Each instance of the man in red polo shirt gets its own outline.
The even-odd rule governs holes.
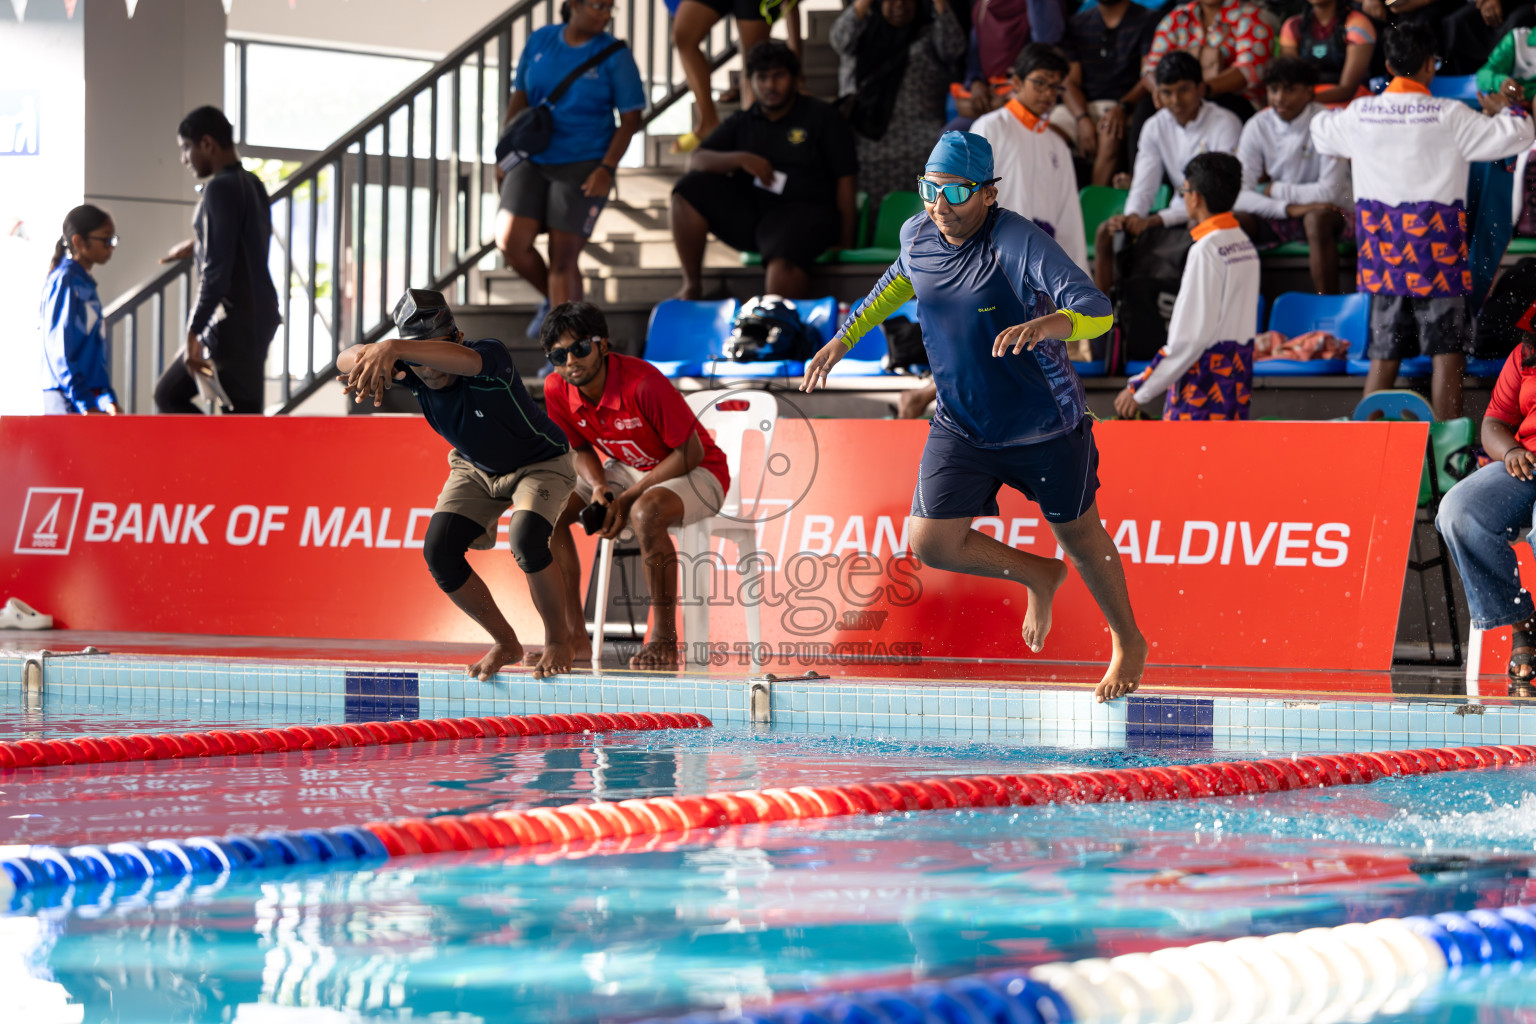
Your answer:
[[[609,352],[606,317],[591,303],[573,302],[552,309],[542,325],[541,340],[556,371],[545,380],[544,395],[548,415],[564,432],[576,455],[577,488],[556,524],[550,545],[567,582],[567,619],[577,662],[591,659],[581,595],[580,567],[571,528],[582,508],[595,499],[609,508],[600,536],[612,539],[631,526],[641,549],[653,611],[649,640],[629,662],[632,669],[663,669],[677,666],[677,553],[667,530],[697,522],[718,512],[729,484],[728,462],[669,380],[645,360]]]

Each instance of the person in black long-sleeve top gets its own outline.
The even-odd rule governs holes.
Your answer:
[[[155,403],[160,413],[197,413],[194,374],[215,369],[236,413],[263,413],[265,364],[268,347],[281,321],[277,296],[267,265],[271,230],[268,194],[258,177],[243,168],[233,142],[233,127],[219,109],[207,105],[190,112],[178,127],[182,163],[207,182],[193,217],[194,238],[174,247],[162,263],[193,257],[197,265],[199,286],[187,326],[186,347],[156,382]]]

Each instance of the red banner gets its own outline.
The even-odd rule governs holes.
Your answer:
[[[416,417],[0,418],[0,531],[3,591],[43,609],[68,628],[261,636],[480,641],[485,637],[436,588],[419,554],[431,508],[447,472],[446,445]],[[1133,605],[1159,664],[1385,670],[1390,663],[1426,431],[1421,424],[1275,422],[1184,424],[1114,422],[1095,427],[1101,453],[1099,511],[1125,562]],[[743,601],[759,601],[765,639],[778,659],[819,653],[887,658],[1034,658],[1018,638],[1027,596],[1019,586],[923,568],[908,556],[905,520],[928,425],[920,421],[810,420],[780,416],[765,473],[762,451],[746,452],[742,487],[763,554],[737,565],[735,549],[718,540],[715,572],[696,577],[711,586],[711,638],[721,651],[737,652],[744,637]],[[1100,661],[1110,645],[1101,616],[1075,573],[1058,594],[1052,633],[1040,660]],[[542,629],[503,537],[499,550],[470,554],[525,641],[542,642]],[[1005,489],[999,514],[973,524],[1003,542],[1045,556],[1058,551],[1036,505]],[[582,537],[584,567],[593,547]]]

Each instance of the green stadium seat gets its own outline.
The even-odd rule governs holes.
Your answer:
[[[882,200],[876,215],[873,238],[870,246],[845,250],[838,254],[837,262],[845,264],[891,264],[900,256],[900,233],[902,225],[913,216],[924,211],[923,203],[915,191],[899,191],[890,193]]]
[[[1087,255],[1090,260],[1094,259],[1096,233],[1100,225],[1109,218],[1123,213],[1129,190],[1089,184],[1080,190],[1079,199],[1083,217]],[[1171,200],[1173,190],[1165,183],[1154,196],[1151,213],[1167,208]]]

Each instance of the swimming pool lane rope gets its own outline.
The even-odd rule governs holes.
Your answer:
[[[1500,745],[1324,755],[1131,769],[972,776],[649,798],[484,813],[450,814],[334,828],[78,846],[67,849],[44,846],[0,848],[0,907],[17,891],[274,868],[361,868],[389,858],[444,852],[533,847],[545,852],[576,851],[609,839],[659,835],[753,823],[947,809],[1184,799],[1264,793],[1369,783],[1381,778],[1529,764],[1536,760],[1536,746]]]
[[[884,990],[849,993],[735,1013],[698,1013],[671,1019],[666,1024],[900,1024],[941,1021],[950,1024],[1244,1024],[1364,1021],[1378,1014],[1401,1014],[1441,983],[1462,979],[1486,989],[1498,965],[1514,972],[1536,964],[1536,904],[1361,923],[1161,949],[1152,952],[1058,963]]]
[[[691,713],[588,713],[401,720],[278,728],[219,730],[173,734],[167,733],[0,742],[0,770],[63,765],[179,759],[387,745],[441,740],[539,735],[558,735],[625,730],[651,730],[713,727],[709,718]]]

